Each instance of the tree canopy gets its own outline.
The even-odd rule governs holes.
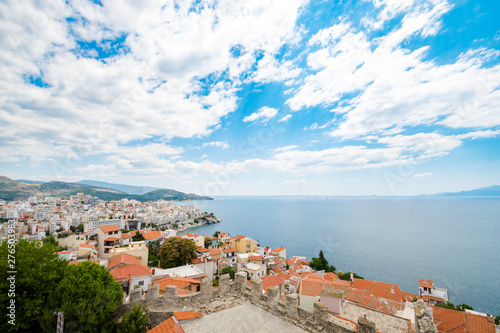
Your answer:
[[[219,237],[219,236],[221,232],[219,231],[214,231],[216,232],[212,235],[215,237]]]
[[[147,328],[148,320],[148,311],[146,307],[143,307],[140,303],[139,305],[134,306],[131,312],[124,314],[121,322],[121,326],[118,330],[118,333],[141,333],[146,332]]]
[[[454,304],[450,302],[445,302],[447,303],[439,303],[435,305],[438,307],[455,310],[460,311],[465,311],[466,309],[471,310],[474,308],[466,304],[454,305]]]
[[[167,238],[163,243],[161,247],[160,254],[160,262],[161,268],[171,268],[181,266],[186,264],[191,263],[191,260],[196,258],[196,245],[193,241],[189,239],[177,238]]]
[[[122,299],[122,288],[113,278],[104,267],[91,262],[84,262],[77,265],[69,265],[66,260],[59,259],[55,251],[56,247],[51,240],[47,240],[42,246],[39,242],[30,242],[22,239],[17,243],[15,252],[16,284],[15,296],[16,304],[16,326],[11,325],[4,321],[0,321],[0,332],[55,332],[57,318],[52,313],[64,311],[64,330],[86,332],[104,332],[113,330],[113,318]],[[5,308],[10,300],[8,296],[7,264],[8,252],[7,242],[3,242],[0,246],[0,305]]]
[[[335,272],[336,269],[335,266],[329,264],[328,260],[325,258],[322,250],[320,250],[319,257],[313,257],[311,262],[310,263],[310,267],[318,271],[324,270],[326,272]]]
[[[121,286],[104,267],[92,262],[87,261],[76,265],[69,265],[65,271],[63,278],[49,298],[48,303],[55,311],[60,311],[64,312],[64,322],[65,330],[87,332],[109,332],[114,330],[114,325],[113,318],[119,305],[122,301],[123,293]]]
[[[235,274],[237,271],[236,269],[230,266],[227,266],[223,268],[221,272],[221,275],[226,274],[230,274],[230,278],[233,280],[234,280]]]
[[[159,251],[161,247],[161,240],[157,240],[149,242],[148,247],[148,266],[153,267],[158,267],[159,261]]]
[[[143,234],[139,233],[139,231],[135,231],[137,232],[133,235],[132,240],[132,241],[136,242],[139,241],[143,241],[144,239],[144,238]]]

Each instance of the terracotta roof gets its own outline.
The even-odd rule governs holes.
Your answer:
[[[125,233],[122,233],[121,237],[124,239],[132,238],[133,236],[129,234]]]
[[[261,278],[263,290],[267,293],[268,287],[273,286],[278,286],[285,282],[285,279],[281,277],[268,275]]]
[[[158,284],[160,289],[165,290],[167,285],[173,285],[177,287],[178,289],[182,289],[192,284],[198,284],[202,283],[200,281],[188,278],[176,277],[168,277],[164,278],[154,282],[154,284]]]
[[[120,254],[112,257],[108,259],[108,263],[107,268],[109,269],[120,264],[140,264],[141,257],[137,256],[134,256],[127,253],[122,253]]]
[[[115,225],[108,225],[106,226],[101,226],[97,228],[101,230],[101,231],[105,233],[113,231],[118,231],[122,230],[120,229]]]
[[[201,312],[183,311],[179,311],[177,312],[173,312],[173,314],[176,318],[179,321],[192,319],[201,318],[202,316]]]
[[[323,289],[332,289],[345,290],[349,288],[349,282],[345,281],[333,281],[323,280],[322,277],[316,278],[313,276],[309,275],[301,281],[299,288],[300,290],[300,294],[306,296],[319,296]]]
[[[128,278],[136,276],[149,275],[151,274],[151,269],[148,267],[141,264],[131,264],[127,265],[119,265],[115,267],[113,267],[110,271],[111,275],[117,280]]]
[[[392,315],[396,315],[397,311],[400,311],[404,309],[403,303],[395,301],[389,300],[386,298],[373,295],[372,296],[368,290],[347,290],[343,298],[356,302],[360,306],[374,310],[380,312]]]
[[[162,233],[158,231],[151,231],[147,232],[142,232],[142,236],[143,235],[145,239],[149,240],[153,239],[157,239],[163,237],[164,237]]]
[[[281,247],[277,248],[271,251],[274,252],[280,252],[287,249],[284,249],[286,248]]]
[[[164,321],[152,329],[146,332],[149,333],[185,333],[185,332],[181,326],[180,326],[172,317]]]
[[[109,237],[104,240],[105,241],[115,241],[119,240],[119,238],[113,237]]]
[[[196,250],[196,252],[209,252],[211,251],[207,249],[200,246],[200,248],[199,246]]]
[[[213,257],[213,256],[220,255],[221,251],[219,248],[214,248],[209,250],[209,255]]]
[[[71,251],[59,251],[58,254],[66,254],[71,253]]]
[[[403,300],[408,301],[412,301],[412,299],[416,297],[416,295],[401,291],[398,285],[394,284],[376,281],[359,279],[354,278],[353,283],[354,288],[359,289],[367,289],[370,294],[381,297],[391,300],[399,302]]]
[[[95,247],[91,244],[80,244],[79,247],[89,248],[93,248]]]
[[[225,253],[232,252],[237,252],[238,250],[234,248],[231,248],[227,249],[223,249],[221,250]]]
[[[256,261],[260,261],[264,260],[262,256],[258,255],[260,256],[249,256],[248,259],[251,260]]]
[[[493,322],[489,321],[487,317],[466,312],[465,312],[442,308],[434,306],[433,309],[433,320],[437,327],[439,332],[464,333],[495,333],[495,327]]]
[[[429,288],[431,289],[433,288],[433,284],[434,282],[428,279],[419,279],[419,287]]]

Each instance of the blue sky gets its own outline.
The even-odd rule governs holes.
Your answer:
[[[207,195],[413,195],[462,190],[500,184],[500,7],[499,1],[392,0],[330,1],[282,0],[224,1],[22,1],[0,2],[1,65],[0,104],[0,174],[16,179],[76,181],[86,179],[170,188]]]

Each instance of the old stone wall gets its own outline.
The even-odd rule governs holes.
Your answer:
[[[130,302],[122,304],[118,311],[118,316],[121,317],[125,313],[130,311],[135,304],[142,304],[147,307],[150,313],[149,327],[153,327],[170,317],[174,311],[188,310],[193,311],[200,311],[205,315],[235,306],[249,300],[255,305],[309,332],[346,333],[376,333],[375,324],[364,317],[359,319],[358,323],[342,320],[329,314],[327,306],[319,301],[314,302],[313,312],[299,307],[297,294],[286,294],[284,300],[280,300],[280,292],[278,287],[269,287],[267,295],[262,293],[262,279],[255,279],[251,281],[251,286],[247,287],[246,273],[236,273],[235,280],[231,282],[228,274],[219,277],[219,288],[212,288],[212,282],[207,279],[201,280],[200,292],[184,295],[178,295],[176,286],[167,286],[164,295],[160,295],[158,285],[149,285],[147,297],[144,296],[141,289],[132,290],[130,297]]]

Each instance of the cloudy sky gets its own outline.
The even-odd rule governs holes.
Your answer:
[[[0,2],[0,174],[15,179],[78,181],[84,179],[173,188],[205,195],[410,195],[461,190],[500,184],[500,1],[338,0],[314,1],[298,0],[140,1],[128,0],[49,0],[43,1],[9,0]]]

